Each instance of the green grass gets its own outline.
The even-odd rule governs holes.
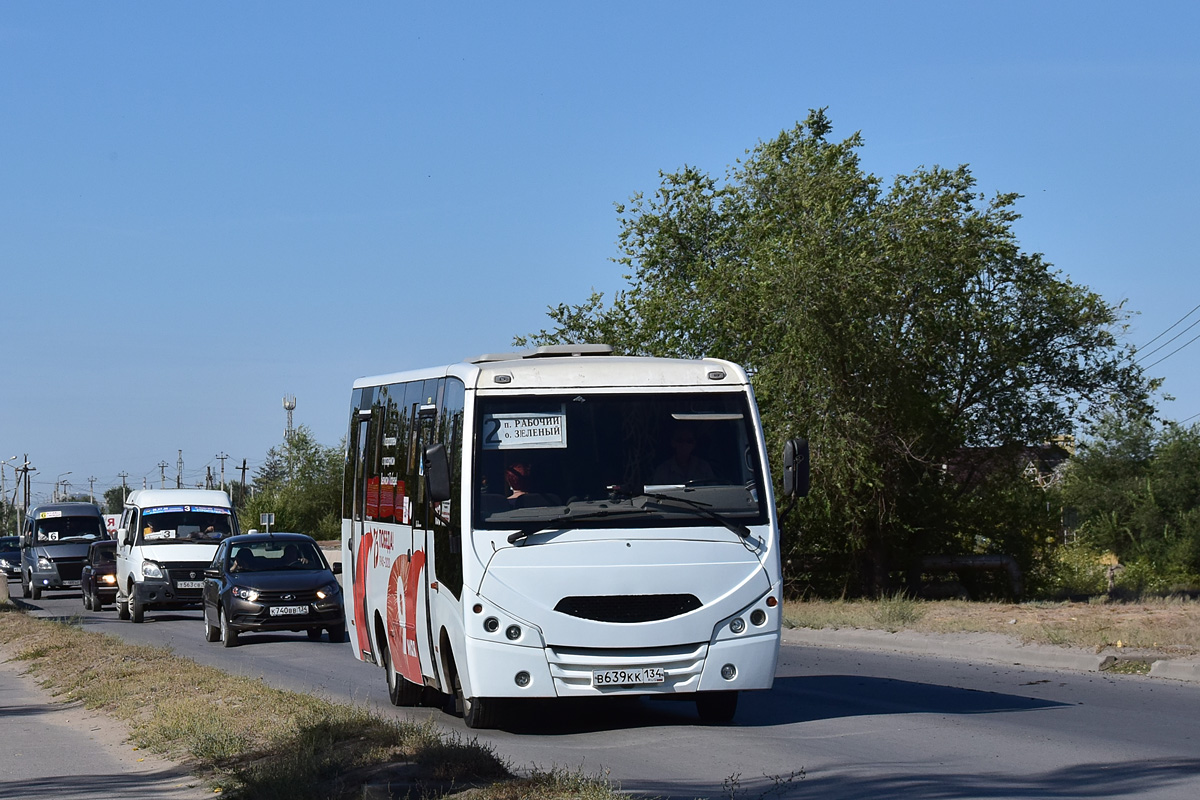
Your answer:
[[[160,648],[126,644],[115,637],[87,632],[73,625],[36,619],[21,613],[0,613],[0,649],[27,663],[32,674],[55,695],[114,715],[128,724],[132,743],[185,763],[225,796],[285,800],[361,797],[363,784],[390,766],[405,763],[425,787],[411,796],[431,798],[467,788],[483,800],[518,798],[579,798],[583,800],[614,800],[620,795],[605,779],[555,769],[518,779],[490,746],[438,728],[432,721],[418,723],[379,714],[368,708],[269,687],[259,680],[227,674]]]

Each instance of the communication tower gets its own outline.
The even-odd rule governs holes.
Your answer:
[[[297,405],[295,396],[286,394],[283,398],[283,405],[287,415],[286,420],[285,440],[290,441],[293,434],[293,412]]]

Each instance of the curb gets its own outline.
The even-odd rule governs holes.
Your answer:
[[[1200,659],[1191,658],[1187,659],[1158,660],[1152,663],[1149,674],[1151,676],[1185,681],[1200,682]]]
[[[928,655],[976,661],[981,660],[1003,662],[1016,665],[1093,672],[1099,671],[1115,658],[1110,655],[1098,654],[1047,645],[1027,645],[1009,637],[996,634],[925,634],[909,632],[891,633],[884,631],[856,629],[820,629],[793,628],[783,630],[782,638],[785,643],[886,651]],[[1177,661],[1156,661],[1151,669],[1151,676],[1200,681],[1200,661],[1182,659]]]

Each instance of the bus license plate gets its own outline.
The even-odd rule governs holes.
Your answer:
[[[203,589],[203,581],[184,580],[182,581],[177,581],[176,588],[181,589]]]
[[[620,669],[600,670],[593,671],[592,686],[621,686],[664,683],[665,679],[665,669],[661,668]]]
[[[270,616],[296,615],[305,614],[309,611],[307,606],[274,606],[270,608]]]

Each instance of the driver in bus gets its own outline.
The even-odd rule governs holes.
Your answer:
[[[697,440],[696,431],[690,426],[679,425],[673,431],[671,440],[672,456],[657,466],[652,476],[651,483],[659,485],[684,485],[694,482],[715,481],[715,475],[710,465],[704,460],[695,455]]]
[[[505,470],[505,480],[510,490],[506,500],[512,509],[554,505],[560,504],[557,496],[536,491],[533,475],[533,467],[529,462],[517,461],[508,465]]]

